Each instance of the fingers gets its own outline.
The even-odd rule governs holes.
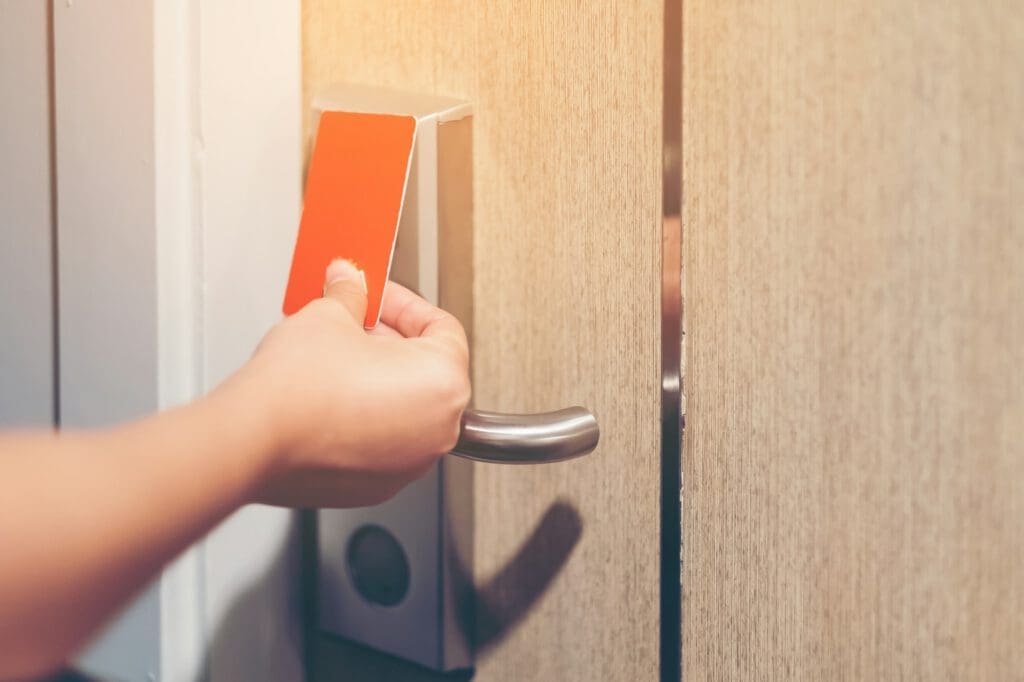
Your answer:
[[[450,346],[464,356],[468,356],[468,346],[465,333],[459,321],[448,313],[432,305],[410,290],[394,282],[389,281],[386,286],[382,306],[381,321],[405,337],[412,338],[417,337],[434,338]]]
[[[371,336],[376,336],[388,338],[404,338],[400,333],[383,322],[382,322],[375,327],[367,331],[367,334]]]
[[[364,273],[348,260],[337,259],[333,261],[327,268],[325,275],[324,297],[338,301],[349,311],[355,321],[363,326],[367,305],[367,291]]]

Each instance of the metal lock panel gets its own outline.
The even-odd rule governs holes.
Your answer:
[[[472,485],[470,463],[447,459],[386,503],[370,508],[318,512],[318,619],[321,630],[444,672],[472,665],[471,629]],[[472,294],[472,126],[470,105],[455,99],[411,94],[361,86],[340,85],[321,94],[313,102],[314,129],[320,112],[330,110],[409,115],[417,117],[416,139],[390,277],[450,311],[471,330]]]

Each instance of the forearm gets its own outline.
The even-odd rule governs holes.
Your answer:
[[[79,647],[85,638],[178,553],[238,506],[250,500],[272,462],[273,437],[267,417],[245,395],[247,387],[230,384],[199,402],[109,430],[52,434],[26,434],[0,438],[0,537],[6,550],[0,556],[0,678],[21,673],[16,666],[55,662]]]
[[[425,471],[456,443],[461,414],[469,399],[468,346],[459,322],[399,285],[389,284],[377,333],[367,334],[363,327],[366,307],[365,277],[351,264],[335,260],[326,273],[324,295],[270,330],[245,368],[209,396],[189,406],[109,430],[0,437],[0,680],[41,674],[58,665],[171,558],[241,504],[257,500],[292,506],[361,506],[381,503]]]

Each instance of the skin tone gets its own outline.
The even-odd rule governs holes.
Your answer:
[[[277,325],[265,336],[250,361],[210,394],[190,404],[114,428],[79,432],[0,434],[0,652],[0,679],[19,679],[51,673],[78,650],[94,632],[171,559],[241,505],[254,502],[303,507],[349,507],[380,503],[423,474],[456,443],[461,414],[469,399],[468,350],[464,330],[454,318],[399,285],[388,283],[380,327],[368,333],[361,327],[367,303],[363,275],[346,261],[336,261],[328,268],[324,296]]]

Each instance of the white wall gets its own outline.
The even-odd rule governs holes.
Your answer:
[[[101,425],[183,402],[211,388],[248,358],[259,338],[277,320],[300,209],[301,145],[300,3],[296,0],[255,3],[188,0],[80,0],[53,4],[60,297],[60,401],[66,425]],[[255,506],[240,510],[174,564],[82,660],[88,669],[106,676],[127,680],[288,681],[302,679],[298,545],[294,512]],[[35,69],[45,50],[27,55]]]
[[[280,309],[301,208],[301,105],[300,1],[266,2],[203,2],[198,16],[200,65],[198,83],[201,192],[197,202],[202,238],[203,277],[202,338],[203,387],[211,388],[249,356],[266,329],[281,318]],[[204,548],[205,613],[211,636],[210,671],[212,680],[301,680],[298,564],[299,554],[295,517],[278,509],[252,506],[242,510],[212,533]]]

